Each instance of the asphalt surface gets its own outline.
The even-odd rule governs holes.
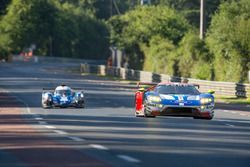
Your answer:
[[[87,166],[161,166],[209,167],[214,166],[237,167],[248,167],[250,163],[250,112],[246,106],[242,112],[237,109],[226,106],[217,106],[214,120],[198,120],[187,117],[172,117],[138,118],[134,117],[134,93],[133,86],[115,81],[111,81],[95,76],[66,73],[63,69],[77,64],[64,64],[60,65],[55,63],[41,64],[17,63],[8,64],[3,62],[0,66],[0,113],[0,166]],[[41,95],[43,86],[53,88],[63,83],[73,87],[83,88],[86,96],[86,109],[67,108],[41,109]]]

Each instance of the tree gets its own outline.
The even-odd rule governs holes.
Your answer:
[[[208,34],[207,41],[210,51],[214,54],[215,58],[214,67],[215,65],[215,75],[217,80],[232,81],[237,81],[241,82],[246,81],[247,77],[247,71],[250,70],[250,12],[250,0],[242,0],[234,1],[226,2],[221,5],[217,14],[213,17],[211,26]]]
[[[209,53],[209,51],[206,46],[204,41],[199,39],[199,38],[197,34],[199,33],[194,31],[188,31],[190,32],[186,33],[182,40],[179,44],[179,46],[176,53],[178,56],[180,75],[183,77],[191,77],[201,79],[209,79],[207,80],[213,79],[213,74],[212,72],[213,68],[212,64],[213,60],[213,58]]]
[[[111,31],[111,43],[115,45],[128,51],[131,55],[138,54],[137,64],[143,64],[144,56],[148,57],[147,56],[147,52],[143,50],[145,49],[147,50],[152,47],[150,46],[155,44],[154,39],[152,42],[152,38],[156,36],[164,41],[168,41],[169,44],[173,45],[177,45],[184,35],[187,30],[189,29],[189,25],[185,19],[179,14],[172,9],[165,6],[145,6],[141,7],[138,7],[134,10],[132,10],[121,16],[116,16],[110,19],[109,23]],[[145,53],[142,56],[141,53]],[[146,58],[145,60],[151,60]],[[135,59],[132,60],[135,61]]]
[[[38,53],[43,53],[48,51],[47,46],[49,42],[49,38],[52,36],[57,10],[55,6],[51,2],[47,0],[27,0],[21,1],[17,0],[13,0],[10,6],[7,14],[3,18],[0,25],[1,34],[6,34],[8,41],[4,41],[6,42],[11,52],[19,52],[28,47],[32,44],[36,44],[38,47]]]
[[[1,0],[0,5],[0,15],[6,14],[8,4],[9,5],[11,1],[12,0]]]
[[[109,53],[108,45],[109,45],[108,37],[109,35],[107,27],[103,21],[97,20],[91,10],[84,8],[88,8],[92,1],[88,0],[70,1],[72,2],[53,0],[13,0],[8,9],[7,13],[0,22],[0,49],[13,53],[19,53],[34,43],[37,47],[34,54],[43,55],[47,55],[86,58],[94,59],[105,58]],[[81,6],[77,6],[76,2],[79,2]]]
[[[182,13],[189,22],[193,25],[198,28],[199,26],[200,8],[200,0],[152,0],[153,4],[160,5],[165,5],[178,11]],[[212,15],[214,14],[217,9],[219,5],[223,0],[205,0],[206,5],[205,12],[205,19],[207,23],[207,24],[205,25],[207,29],[209,27]]]

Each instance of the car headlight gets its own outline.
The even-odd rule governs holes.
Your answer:
[[[162,99],[158,96],[148,96],[149,103],[150,102],[160,102],[161,100]]]
[[[212,98],[201,98],[200,100],[201,104],[208,104],[212,102]]]

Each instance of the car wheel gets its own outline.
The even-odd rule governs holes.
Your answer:
[[[77,103],[76,107],[79,108],[85,108],[85,103],[83,102],[79,102],[81,103]]]
[[[47,105],[42,102],[42,108],[47,109],[51,108],[51,106]]]
[[[212,120],[214,118],[212,117],[202,117],[194,116],[193,119],[199,119],[208,120]]]
[[[147,103],[145,99],[144,104],[144,117],[154,118],[157,117],[151,114],[150,113],[150,112],[147,108]]]

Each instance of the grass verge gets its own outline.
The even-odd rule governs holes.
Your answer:
[[[231,104],[239,104],[246,105],[250,105],[250,99],[244,98],[231,97],[223,96],[216,96],[215,94],[215,101],[218,102],[226,103]]]

